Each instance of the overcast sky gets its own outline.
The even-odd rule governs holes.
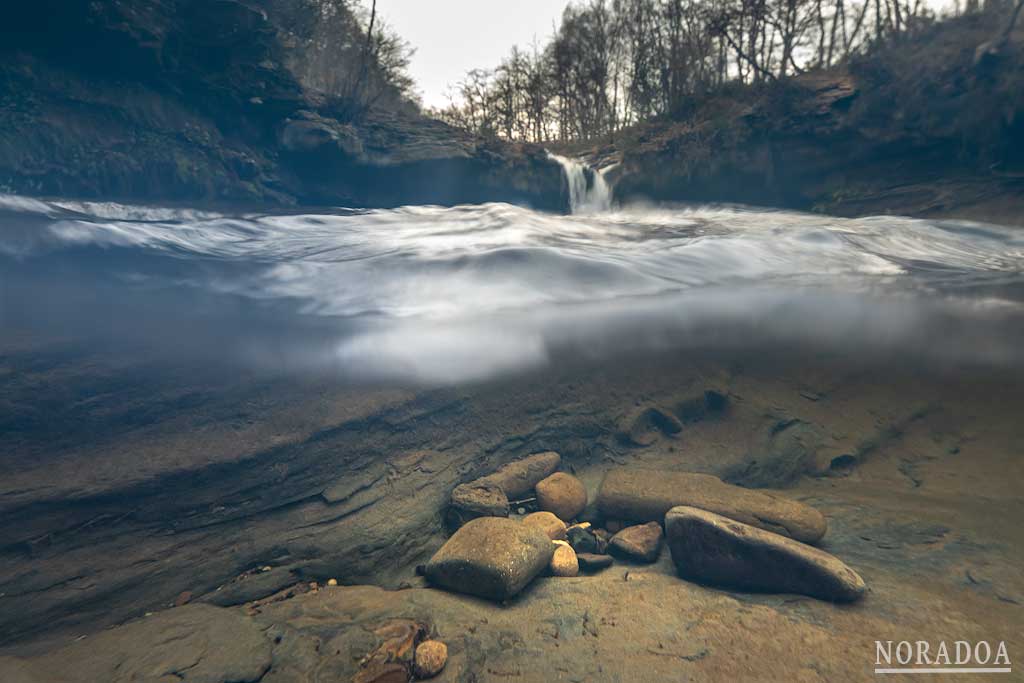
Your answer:
[[[474,68],[492,68],[516,45],[529,48],[535,36],[540,47],[545,44],[569,0],[406,0],[377,0],[378,12],[392,28],[416,49],[410,70],[426,106],[443,106],[447,104],[446,89],[463,79],[465,73]]]

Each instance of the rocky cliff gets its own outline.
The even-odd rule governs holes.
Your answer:
[[[336,102],[306,85],[295,67],[295,53],[316,17],[312,0],[43,0],[6,8],[0,27],[0,190],[17,193],[129,200],[330,203],[360,206],[505,201],[558,210],[568,202],[560,170],[540,148],[484,142],[417,114],[412,107],[388,108],[390,113],[372,112],[356,120],[341,115]]]
[[[830,71],[817,71],[760,89],[743,88],[722,92],[694,104],[691,114],[682,120],[651,122],[624,133],[612,144],[593,152],[599,163],[622,162],[611,174],[618,199],[648,198],[661,200],[738,202],[847,215],[891,213],[921,216],[955,216],[1013,224],[1024,223],[1024,83],[1021,78],[1024,61],[1024,33],[1020,29],[997,49],[990,40],[1001,28],[990,15],[971,15],[942,23]]]

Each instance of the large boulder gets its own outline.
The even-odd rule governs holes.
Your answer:
[[[598,493],[597,500],[601,512],[609,519],[626,520],[638,522],[661,521],[669,509],[678,506],[690,506],[723,515],[732,519],[808,543],[815,543],[824,536],[827,526],[825,519],[817,510],[798,502],[766,493],[730,485],[711,475],[669,471],[619,468],[610,471],[606,476]]]
[[[467,522],[444,544],[425,566],[424,573],[430,583],[445,589],[500,601],[510,598],[519,593],[539,573],[548,567],[555,549],[554,545],[545,533],[536,528],[502,517],[482,517]]]
[[[562,472],[556,472],[536,484],[537,506],[542,510],[550,511],[562,520],[572,520],[582,513],[587,503],[587,491],[583,484],[575,477],[570,474]]]
[[[666,533],[672,558],[680,576],[700,583],[746,590],[802,594],[837,602],[847,602],[859,599],[866,591],[865,583],[859,575],[837,558],[821,550],[780,535],[763,530],[708,511],[685,506],[671,508],[665,517]]]

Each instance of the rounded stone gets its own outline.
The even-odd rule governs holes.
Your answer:
[[[544,511],[540,511],[526,515],[522,521],[523,524],[537,528],[543,532],[553,540],[566,540],[566,526],[564,522],[551,512]]]
[[[557,472],[537,483],[536,490],[538,507],[542,510],[551,512],[563,520],[571,520],[583,512],[587,503],[587,493],[585,487],[575,476],[562,472]]]
[[[579,563],[575,551],[567,544],[559,543],[556,548],[550,564],[550,570],[552,575],[560,577],[574,577],[578,575],[579,571]]]
[[[448,653],[446,644],[436,640],[425,640],[417,647],[415,653],[414,674],[419,678],[429,678],[438,675],[446,664]]]
[[[511,519],[499,517],[481,517],[467,522],[440,548],[426,565],[424,571],[427,580],[434,585],[445,589],[500,601],[516,595],[539,573],[549,566],[554,549],[551,540],[541,531]]]

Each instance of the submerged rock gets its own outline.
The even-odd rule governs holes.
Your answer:
[[[616,554],[627,558],[644,562],[652,562],[656,561],[661,551],[663,536],[661,525],[657,522],[651,522],[646,524],[627,527],[613,536],[609,543],[609,549]]]
[[[609,555],[589,553],[577,553],[577,559],[581,570],[589,573],[599,571],[611,566],[614,562],[613,558]]]
[[[625,417],[620,425],[619,434],[621,439],[634,445],[647,446],[653,444],[660,435],[674,435],[682,431],[683,426],[679,419],[669,411],[659,406],[650,405],[639,407]]]
[[[556,545],[555,550],[550,563],[550,571],[553,576],[564,577],[574,577],[578,575],[579,571],[579,565],[577,556],[573,548],[566,543],[560,543]]]
[[[450,523],[457,527],[473,518],[487,516],[507,517],[509,513],[509,501],[504,491],[496,485],[476,481],[468,483],[461,484],[454,489],[451,496],[451,508],[449,512]]]
[[[541,511],[529,514],[524,517],[522,521],[524,525],[535,527],[543,532],[552,540],[566,540],[566,526],[564,522],[551,512]]]
[[[858,600],[867,589],[859,575],[837,558],[821,550],[780,535],[710,512],[691,507],[679,506],[671,509],[666,516],[666,533],[672,558],[680,576],[705,584],[758,591],[802,594],[837,602]]]
[[[500,488],[508,498],[512,499],[520,497],[532,491],[538,483],[556,471],[561,462],[560,454],[551,451],[535,454],[508,464],[491,474],[476,480],[475,484],[483,484],[494,485]],[[561,519],[568,519],[562,515],[558,515]],[[558,511],[551,510],[557,515]]]
[[[569,543],[577,553],[596,553],[600,552],[600,544],[596,535],[591,529],[580,526],[573,526],[568,529],[567,534],[567,539]]]
[[[808,543],[814,543],[824,536],[827,526],[825,519],[820,512],[802,503],[773,495],[728,484],[711,475],[668,471],[618,468],[608,472],[598,493],[597,502],[603,513],[609,518],[639,521],[660,521],[671,507],[690,506],[723,515],[732,519]]]
[[[457,486],[452,492],[451,501],[445,516],[446,523],[451,530],[457,529],[470,520],[485,516],[507,517],[510,511],[510,498],[517,498],[532,491],[535,485],[556,470],[560,463],[560,456],[552,451],[532,455],[508,464],[491,474]]]
[[[585,486],[575,477],[565,472],[556,472],[536,484],[537,503],[540,509],[550,511],[563,520],[572,520],[582,513],[587,503],[587,492]]]
[[[503,600],[518,594],[539,573],[548,567],[555,550],[551,540],[540,530],[503,517],[482,517],[470,521],[460,528],[438,551],[425,566],[424,573],[429,582],[441,588],[495,600]]]
[[[428,678],[438,675],[447,663],[448,653],[446,644],[436,640],[426,640],[417,647],[415,654],[414,674],[418,678]]]
[[[360,662],[359,669],[353,679],[353,683],[407,683],[419,653],[417,645],[427,633],[427,625],[407,619],[392,619],[373,628],[372,632],[378,643],[375,649],[368,653]]]

